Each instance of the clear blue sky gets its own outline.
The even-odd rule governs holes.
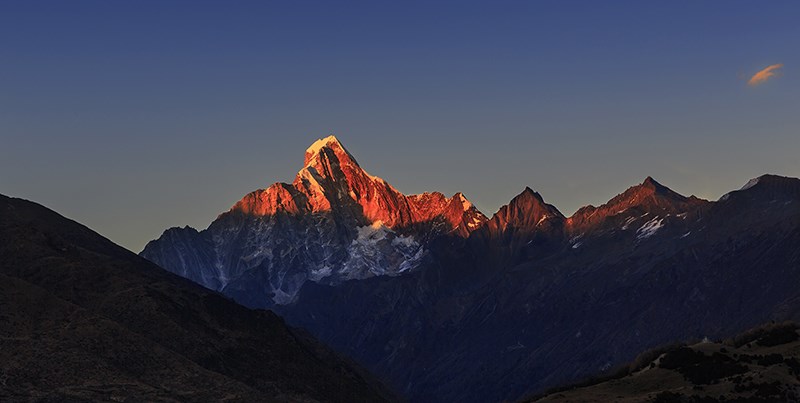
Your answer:
[[[346,1],[30,1],[0,2],[0,193],[35,200],[87,225],[136,252],[167,227],[189,225],[202,228],[247,192],[280,181],[291,181],[302,164],[304,149],[316,139],[334,132],[368,172],[383,177],[404,193],[438,190],[450,194],[460,190],[488,215],[529,185],[568,215],[584,204],[599,204],[650,175],[679,192],[714,199],[764,172],[800,177],[800,1],[633,1],[629,2],[571,1]],[[754,88],[746,80],[762,68],[781,63],[780,75]]]

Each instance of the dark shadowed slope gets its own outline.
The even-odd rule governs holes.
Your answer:
[[[289,322],[306,328],[313,334],[393,382],[394,387],[414,402],[485,402],[511,400],[610,369],[635,357],[639,352],[664,343],[698,337],[722,338],[768,320],[800,320],[800,179],[763,176],[714,203],[679,196],[649,179],[604,206],[589,220],[558,225],[564,218],[552,212],[543,220],[548,207],[527,190],[501,212],[521,210],[517,216],[538,220],[499,220],[496,216],[465,240],[441,239],[431,246],[435,264],[408,275],[347,282],[336,287],[306,283],[294,304],[275,307]]]
[[[644,352],[626,368],[621,368],[617,375],[555,390],[533,401],[540,402],[647,402],[673,403],[728,402],[795,402],[800,400],[800,337],[797,324],[789,322],[762,326],[721,342],[704,341],[690,344],[677,344]]]
[[[250,311],[217,294],[167,272],[82,226],[32,202],[0,196],[0,401],[103,401],[132,399],[136,401],[386,401],[388,395],[380,384],[318,343],[289,329],[279,317],[268,311]]]
[[[304,165],[292,183],[277,184],[248,194],[204,230],[172,228],[147,246],[141,254],[166,269],[230,296],[245,306],[274,309],[290,323],[302,328],[390,382],[394,389],[413,402],[487,402],[514,399],[590,375],[633,358],[640,351],[670,341],[696,337],[729,335],[768,320],[800,319],[800,180],[765,174],[719,200],[709,201],[679,194],[649,177],[600,206],[585,206],[568,218],[529,187],[487,219],[459,193],[450,198],[438,193],[407,196],[363,170],[335,137],[318,140],[306,151]]]

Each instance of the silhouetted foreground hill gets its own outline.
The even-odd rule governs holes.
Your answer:
[[[721,342],[703,341],[689,345],[685,344],[654,349],[641,354],[630,366],[621,368],[617,374],[554,390],[539,399],[529,400],[539,402],[608,402],[613,401],[636,402],[680,403],[725,402],[800,402],[800,337],[797,323],[787,322],[762,326]]]
[[[166,271],[120,247],[87,228],[33,202],[0,196],[0,401],[300,401],[377,402],[392,399],[385,389],[362,371],[309,338],[290,329],[272,312],[251,310]]]

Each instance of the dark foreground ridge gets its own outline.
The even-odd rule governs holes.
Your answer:
[[[85,227],[32,202],[0,196],[0,401],[248,401],[302,401],[375,402],[392,400],[388,392],[364,372],[315,341],[287,327],[281,318],[271,312],[246,309],[222,296],[169,273],[113,243]]]
[[[634,362],[620,368],[615,374],[552,390],[544,395],[524,400],[531,402],[607,402],[611,401],[676,403],[725,402],[781,402],[798,401],[800,397],[800,336],[797,322],[786,322],[760,326],[729,339],[713,342],[705,340],[700,342],[671,345],[643,352]]]

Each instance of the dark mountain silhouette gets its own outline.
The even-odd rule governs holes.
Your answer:
[[[711,341],[707,340],[669,345],[644,352],[628,365],[619,368],[616,373],[602,378],[590,379],[580,384],[558,388],[542,396],[524,401],[578,403],[619,401],[632,402],[680,403],[723,402],[787,402],[800,400],[800,337],[796,322],[763,325],[726,340]]]
[[[390,400],[390,394],[366,373],[301,332],[290,329],[273,312],[249,310],[216,293],[171,274],[111,242],[87,228],[37,204],[0,195],[0,401],[248,401],[309,401],[369,402]]]

